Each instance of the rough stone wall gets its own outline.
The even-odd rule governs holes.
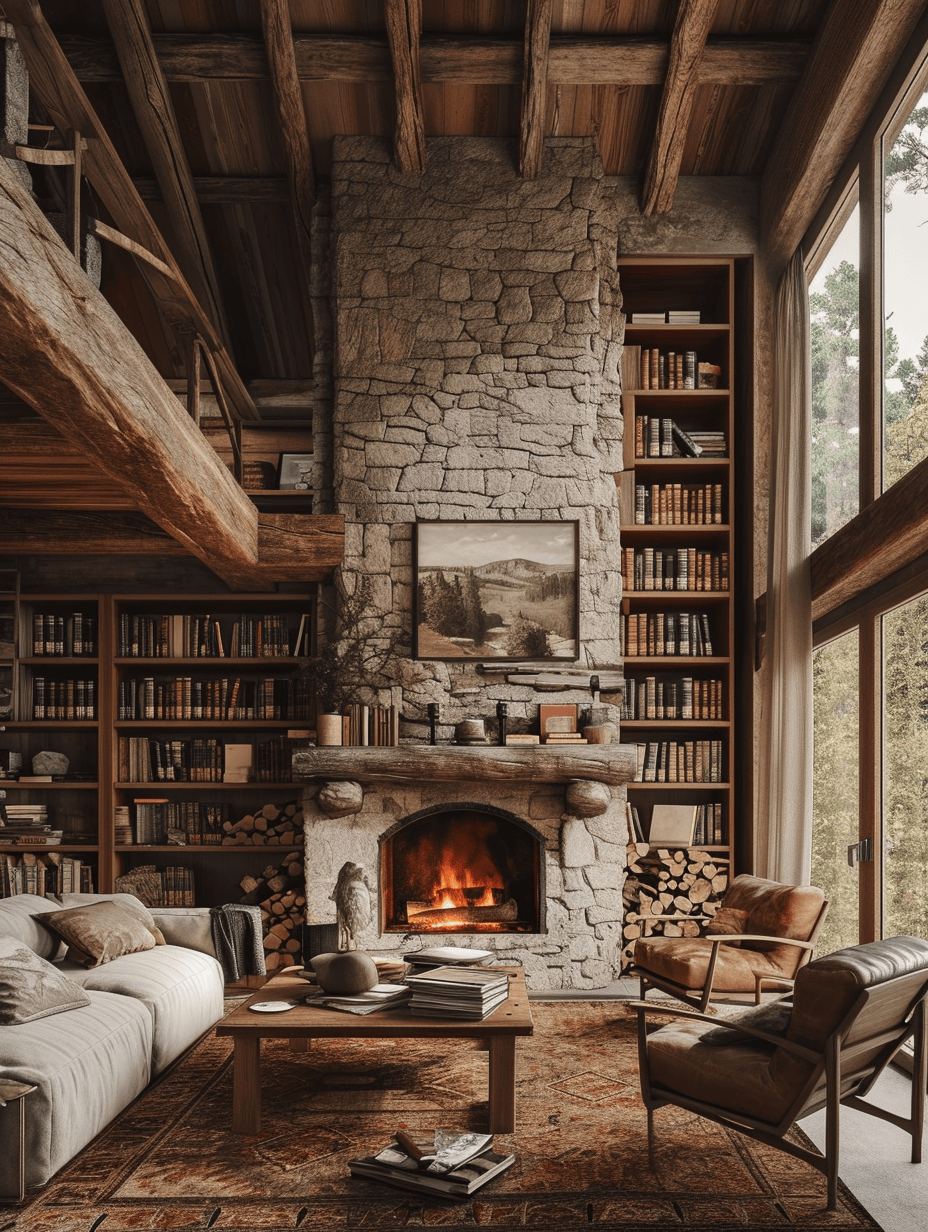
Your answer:
[[[618,510],[614,475],[621,467],[622,425],[618,371],[623,323],[616,280],[614,214],[601,208],[602,169],[592,139],[560,139],[547,142],[544,172],[536,181],[522,181],[514,171],[511,142],[453,137],[429,140],[426,174],[404,177],[391,164],[387,142],[369,138],[336,138],[334,150],[332,225],[334,373],[333,446],[335,507],[346,517],[346,556],[341,581],[350,592],[363,575],[371,579],[371,639],[410,651],[412,588],[412,527],[417,519],[580,521],[580,659],[585,668],[619,664],[618,619],[620,588]],[[405,662],[391,682],[401,686],[403,709],[423,714],[426,701],[439,701],[444,723],[491,712],[495,700],[508,700],[511,715],[532,717],[538,699],[532,690],[498,683],[492,689],[466,665]]]

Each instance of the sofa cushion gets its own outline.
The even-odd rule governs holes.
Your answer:
[[[36,916],[60,910],[59,904],[40,896],[29,894],[20,894],[0,899],[0,936],[13,938],[24,943],[38,955],[51,961],[64,955],[65,947],[58,936],[39,922]]]
[[[89,998],[83,990],[48,961],[34,953],[25,943],[9,937],[0,937],[0,1026],[22,1024],[90,1004]]]
[[[157,931],[134,909],[122,903],[110,899],[42,914],[35,917],[68,944],[67,959],[87,967],[96,967],[123,955],[153,949],[158,943]]]
[[[153,1027],[152,1052],[152,1073],[157,1074],[223,1016],[224,979],[221,966],[215,958],[182,947],[167,945],[145,952],[127,954],[101,966],[85,969],[65,963],[65,969],[87,992],[104,991],[133,999],[145,1007],[151,1018]]]
[[[2,1027],[2,1071],[5,1078],[39,1087],[22,1102],[26,1123],[25,1164],[27,1188],[41,1185],[76,1154],[146,1087],[151,1075],[152,1021],[144,1006],[133,998],[91,991],[88,1004],[63,1016],[53,1016],[28,1024]],[[13,1143],[20,1106],[17,1100],[0,1109],[0,1144]]]

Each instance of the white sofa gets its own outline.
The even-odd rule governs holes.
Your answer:
[[[25,1113],[24,1152],[26,1189],[41,1186],[93,1138],[161,1072],[223,1015],[224,971],[214,955],[208,908],[148,908],[131,895],[65,895],[56,900],[24,894],[0,900],[0,938],[22,943],[83,989],[90,1003],[14,1025],[0,1025],[0,1080],[36,1085],[37,1090],[0,1108],[0,1143],[18,1142],[20,1113]],[[165,942],[140,952],[129,952],[89,968],[64,959],[65,944],[34,916],[109,900],[138,911],[161,932]],[[21,1165],[16,1150],[0,1150],[0,1200],[16,1199]]]

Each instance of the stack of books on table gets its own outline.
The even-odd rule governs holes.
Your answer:
[[[481,1020],[494,1011],[508,996],[509,976],[507,971],[477,966],[446,966],[437,967],[408,976],[406,982],[411,989],[410,1012],[415,1015],[456,1018],[470,1020]]]
[[[427,969],[447,965],[452,966],[461,965],[465,966],[486,965],[493,961],[495,954],[491,951],[459,946],[438,946],[405,953],[402,956],[406,964],[415,969]],[[416,970],[406,973],[415,974]]]
[[[459,1200],[465,1199],[515,1162],[514,1154],[504,1155],[492,1150],[492,1136],[470,1133],[456,1134],[436,1129],[434,1154],[424,1154],[403,1134],[403,1144],[392,1142],[375,1155],[349,1160],[351,1174],[403,1188]]]

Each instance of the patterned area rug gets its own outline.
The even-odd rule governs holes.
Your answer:
[[[467,1041],[317,1041],[309,1053],[291,1052],[286,1041],[265,1041],[263,1048],[264,1127],[258,1136],[238,1136],[230,1128],[232,1077],[229,1040],[208,1035],[161,1078],[25,1207],[0,1211],[0,1232],[123,1232],[130,1229],[308,1230],[430,1228],[453,1232],[485,1230],[632,1232],[681,1228],[694,1232],[725,1232],[732,1229],[878,1229],[877,1225],[842,1186],[838,1212],[825,1212],[825,1179],[808,1165],[671,1107],[657,1112],[654,1171],[648,1165],[646,1115],[639,1099],[633,1013],[619,1002],[534,1003],[535,1035],[517,1043],[517,1133],[496,1137],[497,1148],[515,1152],[517,1163],[465,1204],[447,1204],[350,1176],[346,1161],[386,1145],[399,1125],[420,1133],[440,1126],[485,1129],[488,1055]]]

